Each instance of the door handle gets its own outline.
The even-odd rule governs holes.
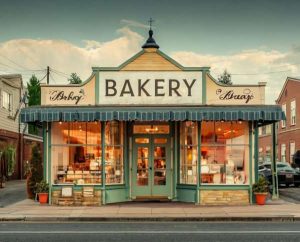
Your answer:
[[[152,170],[152,167],[149,167],[150,170]]]

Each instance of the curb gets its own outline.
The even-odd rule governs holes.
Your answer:
[[[288,216],[274,216],[272,217],[4,217],[0,218],[0,222],[264,222],[262,221],[269,222],[300,222],[300,217]]]

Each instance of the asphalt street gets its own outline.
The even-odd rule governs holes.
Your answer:
[[[291,223],[287,222],[277,223],[263,223],[251,222],[245,223],[237,222],[216,223],[191,222],[127,222],[71,223],[14,223],[16,222],[6,223],[2,222],[0,225],[0,242],[13,241],[70,241],[74,242],[81,241],[118,241],[129,242],[140,241],[147,242],[153,241],[157,242],[178,241],[235,241],[286,241],[300,241],[300,231],[299,229],[300,223],[295,222]]]
[[[300,187],[291,187],[285,188],[287,187],[283,187],[279,189],[280,198],[282,199],[290,202],[299,204],[300,202]]]
[[[27,198],[26,185],[26,180],[17,180],[15,181],[10,181],[6,182],[6,187],[0,189],[0,207],[4,207],[23,200]]]

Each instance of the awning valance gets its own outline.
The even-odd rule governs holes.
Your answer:
[[[90,107],[29,107],[21,110],[21,122],[44,122],[67,121],[109,121],[113,120],[128,121],[182,121],[186,120],[197,121],[221,121],[244,120],[251,121],[272,122],[281,120],[285,118],[280,106],[274,105],[259,105],[257,106],[213,106],[169,107],[102,107],[98,106]]]

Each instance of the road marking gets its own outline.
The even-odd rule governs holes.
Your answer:
[[[290,231],[292,230],[286,231],[279,231],[277,230],[273,231],[267,230],[269,231],[169,231],[171,230],[165,231],[132,231],[99,231],[73,231],[67,230],[69,231],[0,231],[0,234],[300,234],[300,231]]]

